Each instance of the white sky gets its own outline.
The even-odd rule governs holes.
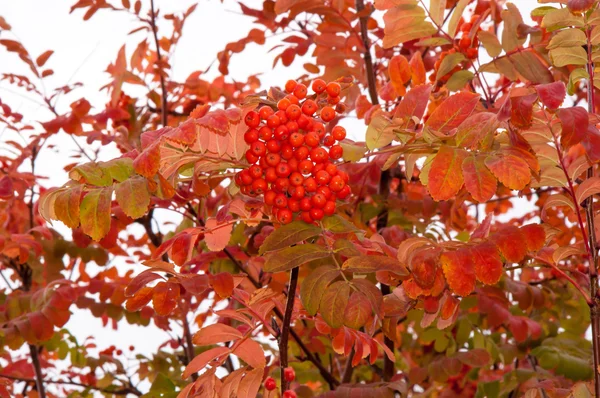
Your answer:
[[[116,58],[117,51],[125,41],[129,44],[128,55],[144,33],[127,36],[128,32],[137,26],[133,18],[123,13],[101,10],[89,21],[82,21],[83,11],[77,10],[69,16],[69,9],[76,0],[0,0],[0,13],[13,28],[13,33],[1,33],[0,38],[10,38],[14,33],[30,52],[33,58],[49,49],[56,51],[46,65],[54,70],[54,75],[45,80],[47,91],[70,82],[83,82],[85,86],[58,102],[58,111],[66,111],[72,101],[85,97],[98,112],[106,101],[106,93],[97,90],[110,79],[105,72],[106,66]],[[251,18],[241,15],[236,1],[200,0],[197,9],[187,20],[182,38],[172,62],[174,79],[181,81],[195,70],[205,70],[227,43],[238,40],[252,28]],[[123,324],[118,331],[100,329],[101,321],[87,312],[76,311],[67,326],[80,342],[92,334],[101,349],[117,343],[122,349],[134,344],[137,352],[150,355],[169,335],[155,328],[140,328]],[[266,51],[281,38],[268,39],[266,46],[249,45],[243,54],[235,54],[230,63],[230,77],[243,82],[250,74],[263,73],[260,77],[264,87],[283,84],[287,79],[304,73],[301,62],[297,62],[289,69],[280,64],[272,69],[273,54]],[[53,141],[60,147],[60,156],[47,153],[39,160],[39,173],[49,179],[47,186],[61,185],[69,179],[61,167],[70,162],[67,157],[76,147],[72,141],[64,136]],[[4,82],[0,82],[0,98],[31,121],[47,121],[52,116],[30,96]],[[0,61],[0,73],[14,72],[22,73],[25,67],[16,56],[2,51]],[[187,0],[155,0],[156,6],[164,13],[186,10],[194,1]],[[365,128],[362,124],[350,121],[350,138],[364,137]],[[530,10],[538,6],[536,0],[520,0],[515,2],[521,8],[526,19]],[[117,151],[103,151],[102,160],[116,157]],[[209,81],[218,74],[216,63],[206,77]],[[14,137],[0,131],[0,151],[3,141]],[[259,8],[263,1],[249,0],[246,4]],[[150,0],[143,0],[143,11],[148,9]],[[68,230],[59,227],[60,231],[68,235]],[[143,270],[145,266],[137,265],[137,271]],[[110,0],[116,4],[120,0]]]

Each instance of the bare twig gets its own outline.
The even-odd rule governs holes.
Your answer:
[[[156,17],[154,4],[154,0],[150,0],[151,10],[151,17],[150,21],[157,52],[157,64],[159,76],[161,87],[161,104],[162,126],[168,126],[167,111],[167,94],[165,80],[162,69],[162,60],[160,46],[158,37],[157,32],[156,21]]]
[[[281,334],[279,337],[279,348],[281,375],[281,382],[282,392],[288,391],[290,383],[284,378],[284,370],[288,365],[288,340],[291,327],[291,317],[293,310],[295,295],[298,279],[299,268],[295,266],[290,273],[290,279],[288,287],[288,293],[284,317],[283,317]]]

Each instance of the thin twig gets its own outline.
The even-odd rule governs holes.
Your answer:
[[[290,273],[290,279],[288,289],[288,293],[284,317],[282,323],[282,327],[281,334],[279,338],[279,348],[281,375],[281,383],[282,393],[289,389],[290,382],[285,379],[284,373],[284,369],[288,367],[288,342],[291,326],[291,318],[293,310],[295,298],[295,294],[298,280],[299,268],[295,266]]]
[[[157,33],[156,21],[156,17],[154,5],[154,0],[150,0],[151,10],[151,17],[150,21],[157,52],[157,64],[159,76],[161,87],[161,106],[162,110],[161,114],[162,118],[162,125],[166,127],[168,123],[167,114],[167,94],[165,81],[162,69],[162,60],[159,41]]]

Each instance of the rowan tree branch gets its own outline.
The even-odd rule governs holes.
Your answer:
[[[116,395],[123,395],[132,394],[137,396],[141,396],[142,394],[138,389],[131,385],[127,387],[117,389],[105,388],[94,386],[72,381],[53,380],[45,379],[42,383],[61,385],[68,385],[80,387],[109,394]],[[0,378],[4,378],[8,379],[32,384],[36,383],[36,380],[34,379],[3,374],[0,374]]]
[[[300,268],[296,267],[290,271],[290,280],[288,286],[288,291],[285,311],[282,323],[282,329],[279,338],[279,352],[280,358],[281,380],[281,385],[282,393],[288,390],[290,383],[284,378],[284,369],[288,367],[288,342],[291,326],[291,318],[293,310],[298,279],[299,269]]]
[[[167,96],[166,86],[162,68],[162,59],[159,41],[157,33],[156,21],[156,17],[154,4],[154,0],[150,0],[151,9],[151,17],[150,21],[156,48],[157,54],[157,64],[161,88],[161,113],[162,125],[166,127],[168,124],[168,118],[167,113],[168,109]]]

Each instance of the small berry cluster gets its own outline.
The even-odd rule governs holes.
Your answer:
[[[478,15],[473,15],[470,20],[470,22],[465,22],[461,17],[461,22],[459,22],[459,27],[461,34],[461,39],[455,39],[453,48],[441,53],[440,58],[435,63],[434,68],[437,73],[430,75],[430,79],[432,82],[436,80],[443,82],[447,82],[450,77],[457,71],[461,70],[461,67],[457,65],[449,72],[443,76],[436,76],[442,61],[446,58],[444,57],[458,52],[461,53],[470,60],[477,58],[478,54],[479,41],[477,35],[474,35],[472,40],[470,34],[474,24],[480,16]],[[479,27],[478,31],[482,29]]]
[[[272,208],[272,216],[282,224],[291,223],[296,213],[296,217],[310,224],[321,219],[325,216],[334,214],[336,206],[335,199],[344,199],[351,193],[347,173],[338,169],[334,162],[342,158],[344,149],[338,144],[346,137],[346,130],[340,126],[335,126],[328,131],[327,124],[336,118],[336,113],[341,113],[344,107],[339,103],[341,87],[337,82],[325,83],[322,79],[317,79],[310,85],[315,94],[307,97],[308,91],[305,85],[292,80],[286,82],[285,89],[288,94],[278,102],[276,111],[270,106],[263,106],[257,111],[251,111],[245,117],[245,123],[249,127],[243,138],[250,147],[244,155],[251,166],[236,174],[235,181],[243,193],[253,197],[264,195],[264,203]]]
[[[284,369],[284,379],[288,382],[292,382],[296,379],[294,368],[288,367]],[[276,380],[269,376],[264,382],[264,386],[266,390],[271,391],[277,388]],[[288,390],[283,393],[283,398],[295,398],[297,397],[296,393],[292,390]]]

